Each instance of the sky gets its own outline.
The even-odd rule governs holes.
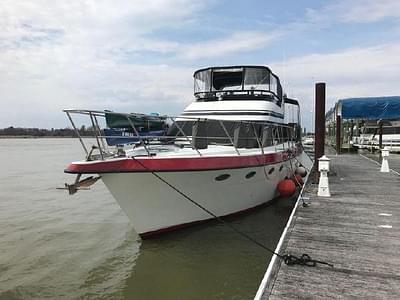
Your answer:
[[[12,126],[17,127],[61,128],[69,126],[68,120],[61,110],[65,108],[96,109],[123,112],[158,112],[163,114],[178,115],[193,99],[193,73],[196,69],[218,65],[267,65],[280,77],[285,92],[292,98],[297,98],[301,105],[303,126],[312,130],[315,82],[327,82],[327,111],[339,98],[400,95],[400,0],[343,0],[329,1],[303,0],[291,1],[249,0],[245,1],[211,0],[130,0],[68,0],[1,0],[0,5],[0,128]]]

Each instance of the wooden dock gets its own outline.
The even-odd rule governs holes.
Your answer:
[[[317,197],[317,184],[308,185],[303,196],[310,205],[305,207],[298,205],[286,237],[282,241],[282,247],[279,253],[297,255],[307,253],[314,259],[334,264],[334,268],[324,265],[310,267],[298,265],[287,266],[278,258],[275,264],[270,266],[271,272],[264,279],[255,299],[327,299],[331,298],[400,299],[400,175],[394,172],[381,173],[379,164],[360,155],[345,154],[340,156],[330,155],[331,163],[331,170],[329,178],[331,198]],[[390,158],[389,163],[390,168],[400,171],[400,159]]]

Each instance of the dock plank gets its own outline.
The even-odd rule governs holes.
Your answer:
[[[309,254],[312,258],[333,263],[334,267],[319,264],[315,267],[296,266],[288,266],[280,262],[269,289],[264,292],[263,299],[324,299],[328,298],[339,299],[353,298],[372,299],[400,299],[400,176],[394,173],[379,173],[379,165],[359,155],[342,155],[340,156],[331,156],[331,173],[329,178],[331,194],[330,198],[317,197],[316,192],[316,185],[310,185],[304,195],[311,204],[307,207],[299,207],[295,215],[295,219],[285,241],[283,252],[299,256],[304,253]],[[393,163],[393,167],[400,169],[400,164]]]

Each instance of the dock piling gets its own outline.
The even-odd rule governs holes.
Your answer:
[[[330,159],[324,155],[322,157],[318,159],[319,163],[319,169],[320,175],[317,195],[323,197],[329,197],[331,196],[329,188],[328,176]]]
[[[316,83],[315,88],[315,157],[316,161],[324,155],[325,151],[324,147],[325,141],[325,109],[326,87],[325,83],[321,82],[320,83]],[[318,181],[319,176],[318,172],[315,172],[315,181]],[[318,170],[318,166],[316,166],[316,170]]]
[[[339,116],[336,116],[336,154],[339,155],[341,154],[341,120],[341,116],[337,115]]]
[[[389,166],[388,163],[389,151],[387,147],[385,147],[385,148],[381,150],[382,162],[380,172],[390,172]]]
[[[379,140],[379,149],[382,149],[382,142],[383,126],[383,122],[384,121],[380,120],[378,122]]]

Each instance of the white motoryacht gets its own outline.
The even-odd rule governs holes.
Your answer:
[[[75,183],[67,186],[71,194],[100,178],[129,218],[138,234],[145,237],[176,229],[220,216],[227,216],[259,207],[278,196],[277,184],[291,174],[301,165],[309,166],[310,162],[301,148],[298,101],[284,96],[279,78],[266,66],[231,66],[226,67],[212,67],[199,70],[194,73],[194,101],[177,117],[85,110],[65,110],[73,126],[78,128],[73,119],[76,114],[85,114],[91,119],[95,139],[94,145],[90,149],[87,139],[81,138],[76,130],[86,154],[86,159],[68,164],[65,172],[77,175]],[[98,178],[93,176],[81,180],[82,174],[99,174]],[[284,116],[289,110],[294,117],[290,120]]]

